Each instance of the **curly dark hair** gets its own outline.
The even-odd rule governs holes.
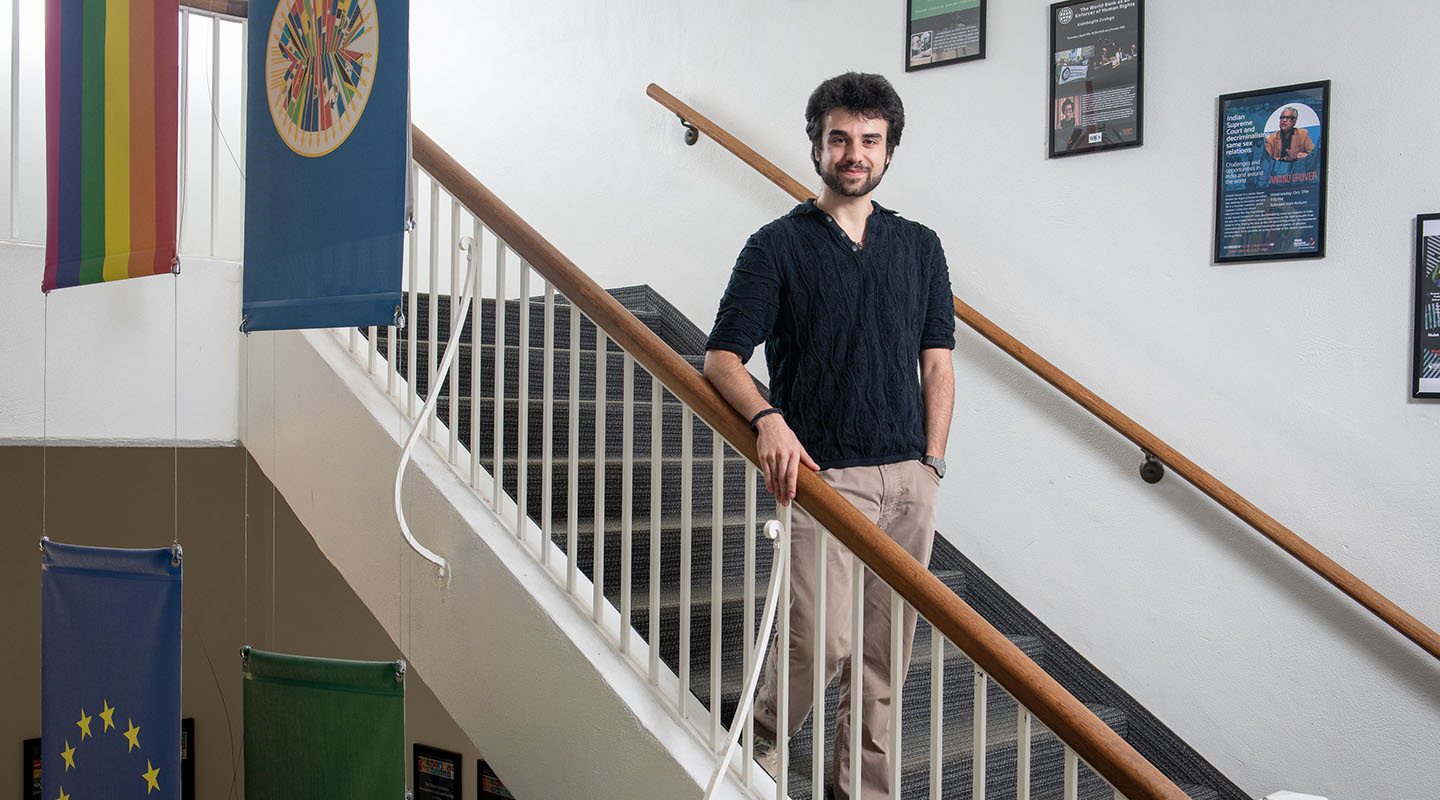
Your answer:
[[[812,144],[812,160],[817,161],[815,153],[821,142],[826,113],[836,108],[845,108],[864,117],[884,119],[888,124],[886,143],[888,159],[900,142],[905,120],[903,103],[889,81],[880,74],[849,72],[823,81],[810,95],[805,112],[806,132]]]

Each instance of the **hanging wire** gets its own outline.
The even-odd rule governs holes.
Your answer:
[[[174,541],[177,550],[180,544],[179,521],[179,498],[178,453],[179,438],[178,433],[178,418],[179,414],[178,403],[178,345],[178,284],[179,276],[177,272],[172,275],[172,295],[174,315],[172,333],[172,356],[173,392],[172,401],[173,423],[172,453]]]
[[[271,603],[270,607],[271,617],[269,629],[271,650],[276,649],[276,633],[275,629],[276,609],[275,599],[276,595],[276,489],[273,481],[270,481],[271,493],[271,558],[270,573]],[[271,391],[272,405],[272,458],[279,462],[278,443],[278,389],[276,383],[277,373],[276,336],[272,333],[272,387]]]
[[[42,538],[48,537],[48,303],[49,293],[45,292],[43,301],[42,366]]]
[[[242,454],[244,495],[242,512],[243,536],[243,557],[242,561],[243,583],[242,597],[243,601],[243,638],[248,640],[250,634],[248,626],[249,552],[249,526],[250,512],[248,486],[249,471],[248,466],[250,458],[248,453],[249,433],[249,419],[251,407],[249,375],[249,333],[242,335],[242,378],[245,401],[245,411],[242,420]]]

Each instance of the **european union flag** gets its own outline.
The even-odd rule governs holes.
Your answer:
[[[42,796],[48,800],[94,800],[98,798],[167,800],[180,798],[182,569],[172,549],[130,550],[75,546],[45,541],[42,562]]]

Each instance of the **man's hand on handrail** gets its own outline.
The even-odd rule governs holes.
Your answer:
[[[773,494],[780,505],[787,505],[795,497],[799,469],[802,465],[814,471],[820,469],[795,436],[782,414],[770,413],[754,421],[757,438],[757,454],[767,490]],[[748,420],[753,420],[757,414],[770,407],[755,387],[754,381],[736,353],[712,349],[705,352],[704,375],[737,412]]]

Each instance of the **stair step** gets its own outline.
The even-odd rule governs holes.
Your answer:
[[[986,798],[1013,798],[1015,794],[1017,757],[1016,718],[1013,703],[1007,708],[996,711],[992,702],[988,708],[985,752]],[[954,713],[947,697],[946,717],[959,716],[957,723],[946,723],[941,735],[942,766],[941,797],[970,797],[975,759],[972,720],[968,706]],[[907,710],[902,719],[901,773],[902,797],[927,797],[931,771],[931,747],[928,698],[919,714]],[[1032,724],[1030,740],[1031,758],[1030,779],[1031,797],[1037,800],[1060,800],[1063,793],[1064,746],[1056,737],[1037,724]],[[811,796],[810,732],[813,716],[791,743],[789,786],[792,799]],[[1088,800],[1113,800],[1113,790],[1094,772],[1081,763],[1078,797]],[[824,777],[827,785],[833,780],[833,706],[839,695],[834,688],[826,695],[832,709],[827,715]],[[1124,715],[1107,705],[1087,704],[1091,711],[1124,736]]]
[[[480,314],[482,343],[493,343],[495,324],[495,301],[491,298],[482,298],[472,303],[472,308],[465,321],[461,336],[468,341],[477,309]],[[554,305],[555,340],[557,345],[569,346],[570,314],[573,308],[562,295],[557,294]],[[399,333],[402,337],[413,331],[423,338],[428,337],[430,312],[429,294],[418,295],[413,321],[408,319],[405,332]],[[451,317],[451,298],[447,295],[436,295],[436,309],[437,337],[443,340],[449,337]],[[544,297],[536,295],[528,301],[530,329],[535,341],[539,342],[544,319]],[[505,338],[513,340],[519,328],[520,301],[512,299],[504,303],[504,322]],[[631,314],[653,330],[661,325],[661,315],[654,309],[631,309]],[[588,342],[592,348],[596,338],[594,324],[582,312],[581,319],[580,341],[582,348]],[[406,291],[402,296],[401,306],[404,313],[410,315],[409,296]],[[388,335],[389,327],[377,328],[377,335]]]
[[[605,360],[606,398],[617,402],[622,399],[626,360],[619,349],[609,352]],[[552,393],[556,400],[568,399],[570,376],[570,350],[557,347],[552,356]],[[472,393],[474,360],[472,345],[462,342],[450,368],[457,373],[459,395],[468,398]],[[582,351],[578,358],[579,394],[582,400],[593,402],[596,362],[594,351]],[[529,350],[527,360],[529,394],[537,403],[543,386],[545,364],[544,351],[537,345]],[[517,397],[520,362],[517,348],[512,345],[504,348],[503,380],[504,396],[511,399]],[[480,348],[479,396],[494,397],[495,361],[494,348],[487,345]],[[428,393],[431,364],[428,344],[419,343],[415,357],[417,394]],[[649,401],[652,389],[651,375],[637,362],[632,369],[632,396],[637,400]],[[398,342],[395,362],[397,373],[409,378],[409,346]],[[683,360],[699,373],[703,367],[703,356],[686,356]],[[377,343],[377,357],[383,361],[389,354],[384,341]],[[448,370],[442,377],[442,393],[449,395]],[[437,367],[445,354],[443,341],[437,348],[440,355],[435,362]],[[677,402],[668,391],[664,395],[666,402]]]

